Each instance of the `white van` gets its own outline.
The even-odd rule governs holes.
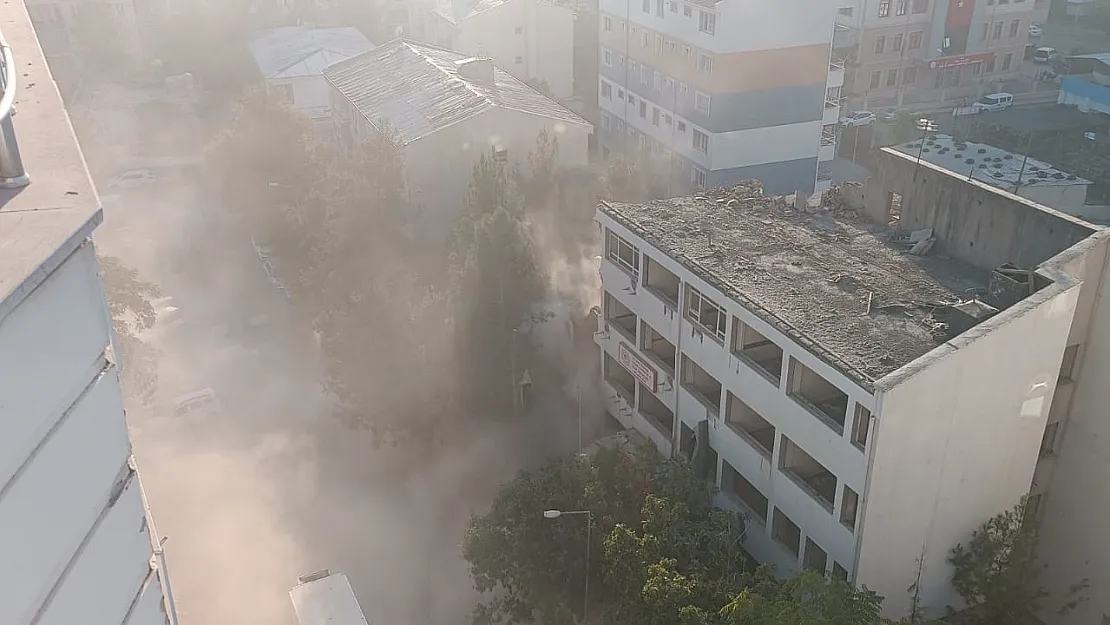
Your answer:
[[[976,112],[1000,111],[1008,108],[1013,105],[1013,95],[1005,92],[1001,92],[986,95],[972,105]]]

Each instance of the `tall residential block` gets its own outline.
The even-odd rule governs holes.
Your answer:
[[[885,596],[885,614],[898,619],[909,612],[913,585],[927,615],[939,616],[961,603],[951,584],[950,550],[990,518],[1031,495],[1031,506],[1044,520],[1046,583],[1055,593],[1085,577],[1105,588],[1109,559],[1099,537],[1100,512],[1110,505],[1103,438],[1110,438],[1105,416],[1109,311],[1105,288],[1110,232],[897,150],[883,149],[874,175],[864,186],[841,189],[848,201],[798,208],[784,199],[763,196],[755,184],[644,204],[601,204],[596,217],[604,233],[602,313],[596,338],[602,370],[601,388],[609,415],[652,440],[662,453],[686,456],[720,492],[719,504],[747,514],[746,549],[782,574],[804,567],[863,584]],[[1103,595],[1081,607],[1089,617],[1107,608]]]
[[[111,625],[177,625],[162,552],[147,510],[132,455],[116,363],[112,354],[112,324],[91,234],[103,217],[86,165],[23,2],[0,4],[1,45],[4,93],[0,103],[0,356],[0,574],[0,623],[15,625],[69,625],[80,623]],[[19,116],[11,117],[12,94]]]
[[[771,193],[809,192],[817,188],[819,164],[833,160],[844,68],[830,56],[837,3],[824,0],[809,3],[799,0],[723,0],[719,2],[668,0],[601,0],[599,7],[599,73],[600,143],[602,155],[618,153],[647,159],[670,174],[673,193],[689,188],[711,188],[757,177]]]

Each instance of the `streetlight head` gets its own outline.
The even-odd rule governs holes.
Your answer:
[[[559,518],[563,513],[559,510],[545,510],[543,513],[544,518],[549,519],[554,519]]]

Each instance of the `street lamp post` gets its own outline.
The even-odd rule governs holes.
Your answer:
[[[543,511],[543,515],[545,519],[556,519],[562,516],[573,515],[585,515],[587,520],[586,543],[586,553],[583,614],[582,623],[585,625],[587,621],[589,601],[590,548],[592,523],[592,512],[588,510],[564,511],[553,509]]]
[[[920,118],[916,125],[917,129],[922,131],[922,136],[917,157],[913,180],[915,183],[922,158],[923,149],[929,133],[938,131],[938,125],[934,121],[927,118]]]

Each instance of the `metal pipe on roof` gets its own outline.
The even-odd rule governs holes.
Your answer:
[[[13,121],[16,84],[16,77],[14,56],[10,47],[0,30],[0,89],[4,89],[0,99],[0,188],[21,188],[28,185],[30,181],[23,164],[15,134]]]

